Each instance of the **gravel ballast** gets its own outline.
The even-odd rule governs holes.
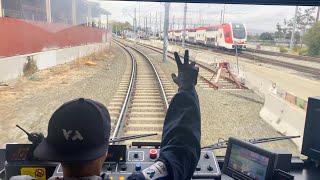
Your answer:
[[[100,54],[83,58],[70,64],[60,65],[46,70],[38,71],[30,77],[22,77],[10,82],[5,82],[10,86],[4,87],[0,87],[0,114],[3,114],[0,118],[1,125],[0,126],[0,146],[4,146],[7,143],[15,143],[13,142],[23,143],[27,142],[27,136],[15,127],[16,123],[20,125],[30,132],[41,132],[46,134],[48,121],[53,112],[61,105],[65,102],[80,97],[90,98],[101,102],[106,105],[110,102],[118,87],[126,66],[126,57],[117,45],[112,45],[109,49]],[[97,65],[86,64],[87,61],[92,62]]]

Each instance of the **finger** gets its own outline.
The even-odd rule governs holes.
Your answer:
[[[171,76],[173,80],[176,84],[178,84],[177,79],[177,77],[175,73],[172,73]]]
[[[184,60],[184,64],[187,65],[189,64],[189,51],[187,50],[185,50]]]
[[[177,52],[174,52],[175,60],[178,67],[182,65],[180,58]]]

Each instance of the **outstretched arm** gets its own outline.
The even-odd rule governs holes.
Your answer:
[[[194,63],[189,64],[189,54],[186,50],[183,65],[177,53],[175,53],[175,58],[178,68],[178,76],[172,74],[173,81],[179,86],[179,91],[173,98],[167,111],[163,129],[160,156],[157,162],[146,169],[141,172],[143,173],[136,173],[127,179],[131,180],[154,179],[182,180],[191,179],[198,162],[200,155],[201,120],[200,113],[199,102],[195,87],[197,83],[198,69]]]
[[[160,156],[159,160],[164,162],[168,171],[168,179],[190,179],[197,165],[199,159],[200,153],[201,123],[199,103],[198,97],[195,88],[197,81],[198,69],[194,63],[189,64],[189,60],[188,51],[186,51],[183,65],[177,53],[175,53],[175,58],[178,68],[178,78],[174,73],[172,76],[173,80],[179,87],[179,91],[172,100],[165,119],[162,138]]]

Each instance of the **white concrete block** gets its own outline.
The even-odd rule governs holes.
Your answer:
[[[260,116],[267,122],[271,125],[279,132],[282,134],[287,135],[303,135],[304,129],[305,120],[306,112],[303,110],[297,107],[290,104],[283,99],[278,97],[277,96],[270,93],[266,93],[265,96],[265,100],[264,105],[260,112]],[[301,150],[302,144],[302,138],[298,138],[300,139],[295,139],[293,140]]]
[[[50,50],[52,51],[47,51],[39,53],[33,56],[33,59],[36,61],[38,69],[40,70],[55,66],[57,65],[56,50]]]
[[[23,75],[23,69],[24,65],[27,61],[26,56],[13,56],[15,57],[0,58],[0,82],[1,82],[16,78]]]

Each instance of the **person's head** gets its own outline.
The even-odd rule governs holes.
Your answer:
[[[61,162],[63,171],[65,177],[77,177],[99,175],[101,168],[106,157],[107,149],[109,144],[109,140],[111,125],[109,112],[103,104],[89,99],[80,98],[68,102],[64,104],[55,111],[50,119],[48,127],[48,135],[36,148],[34,152],[34,156],[40,159],[50,161]]]

